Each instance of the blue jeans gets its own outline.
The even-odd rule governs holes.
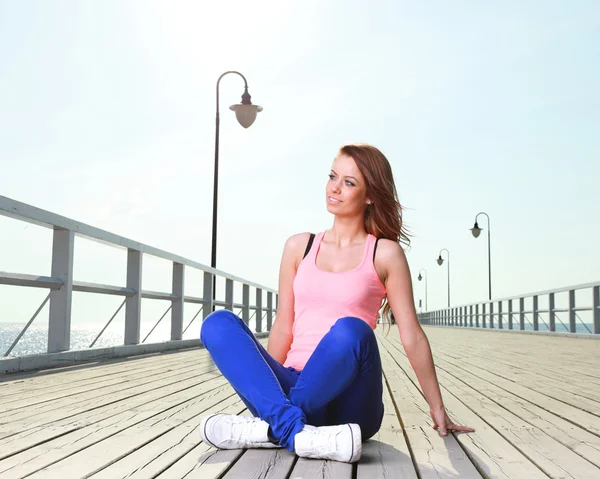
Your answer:
[[[346,317],[337,320],[330,330],[322,339],[301,372],[283,366],[268,354],[241,318],[228,310],[219,310],[210,314],[202,324],[201,339],[219,370],[232,386],[253,415],[262,419],[270,425],[269,435],[283,447],[294,452],[294,436],[307,424],[317,426],[356,423],[360,425],[363,441],[373,436],[380,428],[384,411],[382,399],[383,388],[381,362],[376,338],[370,326],[360,318]]]

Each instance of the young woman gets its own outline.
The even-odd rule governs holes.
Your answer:
[[[325,194],[327,209],[334,217],[333,227],[324,232],[295,234],[286,241],[280,266],[278,311],[265,350],[240,318],[228,310],[214,311],[202,324],[201,339],[219,369],[255,417],[218,414],[203,417],[200,426],[201,436],[206,443],[225,449],[268,447],[283,447],[303,457],[355,462],[361,457],[362,444],[380,429],[384,411],[382,400],[382,367],[374,330],[379,312],[388,321],[393,310],[403,346],[428,402],[435,427],[443,437],[450,431],[471,432],[475,429],[454,424],[445,412],[428,340],[416,318],[410,273],[401,242],[409,243],[402,221],[402,208],[399,204],[391,167],[385,156],[375,147],[363,144],[343,145],[333,162]]]

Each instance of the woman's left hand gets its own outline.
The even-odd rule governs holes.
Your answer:
[[[461,426],[454,423],[448,416],[444,407],[440,409],[434,410],[429,410],[434,423],[433,426],[434,429],[439,429],[440,436],[447,436],[448,431],[471,432],[476,431],[473,428],[465,426]]]

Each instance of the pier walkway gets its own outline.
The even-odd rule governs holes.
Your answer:
[[[384,368],[386,416],[379,434],[365,443],[361,461],[355,465],[299,458],[285,450],[218,451],[201,442],[198,428],[201,417],[210,412],[249,414],[237,396],[216,369],[205,349],[199,348],[109,360],[35,372],[12,374],[0,378],[0,478],[158,478],[163,479],[188,478],[362,478],[600,478],[600,341],[587,339],[429,326],[424,327],[433,350],[445,404],[453,420],[476,428],[475,434],[451,434],[443,439],[432,427],[427,405],[401,346],[395,326],[387,335],[380,326],[377,331]]]

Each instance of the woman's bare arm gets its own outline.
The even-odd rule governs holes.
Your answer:
[[[311,233],[299,233],[288,238],[285,244],[280,266],[278,292],[279,298],[277,314],[269,335],[267,350],[270,355],[283,365],[285,361],[292,342],[292,330],[294,318],[294,305],[293,282],[297,271],[297,267],[302,259],[308,241]]]

